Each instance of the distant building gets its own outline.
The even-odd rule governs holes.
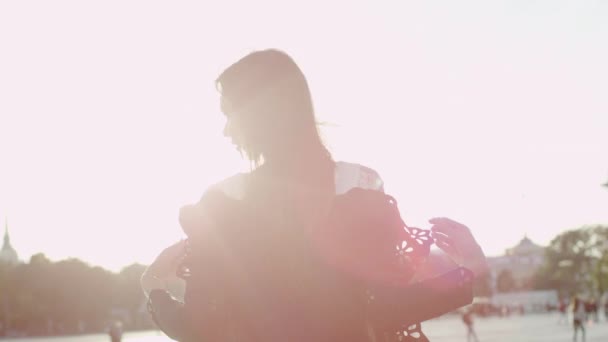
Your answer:
[[[542,265],[544,261],[544,252],[545,248],[532,242],[526,235],[516,246],[509,248],[505,251],[505,255],[496,257],[488,257],[487,260],[491,271],[492,287],[494,293],[497,293],[497,280],[501,273],[508,271],[511,275],[514,282],[514,287],[521,290],[526,290],[530,289],[532,279],[534,275]]]
[[[5,221],[5,228],[4,239],[2,247],[0,251],[0,263],[9,265],[13,266],[18,264],[19,260],[18,255],[15,249],[11,246],[9,233],[7,221]]]

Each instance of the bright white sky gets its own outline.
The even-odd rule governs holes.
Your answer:
[[[608,176],[608,1],[358,1],[330,2],[302,1],[142,1],[4,1],[0,2],[0,217],[8,217],[12,242],[23,260],[40,251],[55,260],[72,256],[115,270],[135,261],[149,264],[160,249],[182,236],[176,217],[180,206],[197,200],[207,186],[248,166],[221,134],[223,123],[212,81],[221,69],[253,49],[277,47],[290,52],[308,75],[320,121],[329,122],[323,133],[336,159],[362,163],[375,168],[385,180],[387,191],[397,197],[406,222],[426,228],[428,217],[448,216],[469,225],[487,253],[496,256],[526,235],[543,245],[561,231],[592,223],[608,223],[608,189],[600,186]]]

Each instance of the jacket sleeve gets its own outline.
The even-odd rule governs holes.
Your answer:
[[[370,310],[372,321],[387,329],[395,329],[431,319],[452,311],[471,303],[473,299],[473,274],[470,270],[463,268],[458,268],[436,277],[403,287],[382,286],[371,290],[373,297],[370,302]]]
[[[150,293],[148,299],[148,310],[158,328],[161,330],[170,338],[177,341],[190,341],[193,334],[189,325],[189,321],[186,316],[184,304],[171,296],[167,290],[154,289]]]

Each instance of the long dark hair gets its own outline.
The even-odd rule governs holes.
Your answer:
[[[272,208],[272,214],[279,221],[294,221],[294,215],[307,222],[322,213],[334,192],[334,164],[331,154],[324,145],[320,136],[316,121],[314,108],[308,83],[302,71],[290,56],[284,52],[274,49],[251,52],[227,68],[216,80],[217,89],[221,94],[225,115],[238,115],[242,136],[238,141],[238,146],[256,166],[260,166],[254,173],[262,177],[254,177],[248,186],[247,193],[255,198],[257,204]]]
[[[301,70],[291,57],[284,52],[273,49],[252,52],[227,68],[215,81],[224,102],[230,105],[229,111],[238,112],[243,122],[244,137],[239,146],[251,161],[259,165],[263,160],[282,163],[292,162],[303,157],[315,160],[332,158],[330,154],[323,144],[318,131],[312,99],[307,80]]]

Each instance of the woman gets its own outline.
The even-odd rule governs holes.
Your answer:
[[[344,290],[337,290],[332,297],[326,285],[334,275],[320,267],[310,232],[327,218],[335,196],[356,188],[383,192],[383,182],[375,171],[362,165],[334,161],[319,136],[309,87],[302,71],[286,53],[275,50],[264,50],[251,53],[227,68],[216,81],[221,95],[221,108],[227,119],[224,133],[255,166],[251,172],[233,176],[211,187],[199,203],[183,207],[180,212],[180,223],[191,241],[190,252],[202,260],[223,257],[224,265],[208,264],[192,273],[207,274],[207,280],[200,280],[201,291],[230,293],[225,284],[219,289],[209,278],[226,276],[227,272],[235,279],[240,279],[248,285],[234,290],[229,300],[223,297],[221,305],[213,304],[215,318],[221,308],[230,307],[229,319],[206,325],[206,330],[220,330],[214,338],[242,340],[343,340],[346,336],[335,317],[357,309],[336,303],[335,298],[343,295]],[[486,272],[485,256],[466,226],[446,218],[430,219],[435,243],[457,263],[477,273]],[[167,279],[174,276],[188,248],[185,242],[181,241],[165,249],[142,276],[142,285],[147,294],[165,288]],[[362,327],[349,340],[368,340],[369,332]],[[417,275],[418,279],[435,275],[436,271],[428,270]],[[239,317],[237,327],[223,325],[226,320],[235,320]],[[349,322],[363,317],[354,312]],[[265,309],[256,311],[252,307]]]

